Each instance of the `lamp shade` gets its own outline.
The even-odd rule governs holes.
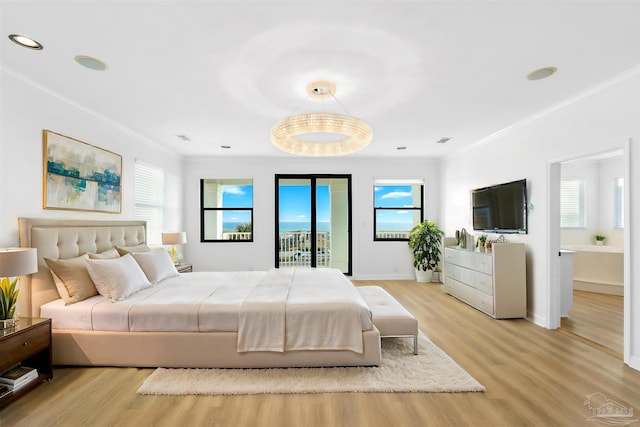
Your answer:
[[[32,273],[37,272],[38,268],[37,255],[37,250],[34,248],[7,248],[3,249],[0,249],[0,277],[15,277]]]
[[[169,233],[162,233],[162,245],[174,245],[185,244],[187,241],[186,236],[186,232],[173,232]]]

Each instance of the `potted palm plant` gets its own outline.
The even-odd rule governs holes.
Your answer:
[[[408,244],[413,254],[413,263],[416,273],[416,280],[419,282],[430,282],[433,271],[439,266],[441,250],[441,240],[444,232],[436,226],[434,222],[426,220],[417,225],[410,231]]]

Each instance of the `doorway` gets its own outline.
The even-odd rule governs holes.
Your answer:
[[[351,175],[286,175],[276,174],[275,179],[275,267],[292,267],[335,268],[347,275],[351,275],[351,258],[352,250],[351,227]]]
[[[557,181],[552,185],[557,186],[559,195],[557,244],[563,254],[570,253],[571,269],[568,282],[559,284],[563,289],[559,326],[561,331],[598,345],[619,357],[623,356],[625,344],[625,326],[624,314],[625,268],[629,256],[625,254],[625,241],[628,236],[624,223],[628,193],[623,190],[628,177],[628,150],[619,149],[613,151],[564,160],[557,163]],[[568,311],[566,295],[570,296]]]

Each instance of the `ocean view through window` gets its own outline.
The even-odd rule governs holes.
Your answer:
[[[421,223],[423,219],[423,180],[398,180],[386,179],[374,181],[374,241],[404,241],[409,239],[409,233],[413,227]]]
[[[339,269],[346,273],[350,273],[351,261],[350,217],[351,213],[350,184],[350,176],[334,175],[276,175],[276,252],[275,267],[303,266],[312,267],[330,267]]]
[[[249,242],[253,241],[253,182],[252,179],[201,179],[201,204],[202,208],[201,219],[201,242],[230,241],[240,241]]]

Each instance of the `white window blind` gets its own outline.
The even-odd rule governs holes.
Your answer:
[[[572,228],[578,228],[585,227],[584,192],[584,182],[580,180],[561,180],[560,195],[561,227]]]
[[[620,177],[616,177],[614,180],[614,227],[619,229],[624,228],[624,178]]]
[[[135,218],[141,220],[147,221],[147,244],[152,245],[161,245],[161,235],[164,224],[165,176],[164,171],[152,166],[139,163],[135,164]]]

